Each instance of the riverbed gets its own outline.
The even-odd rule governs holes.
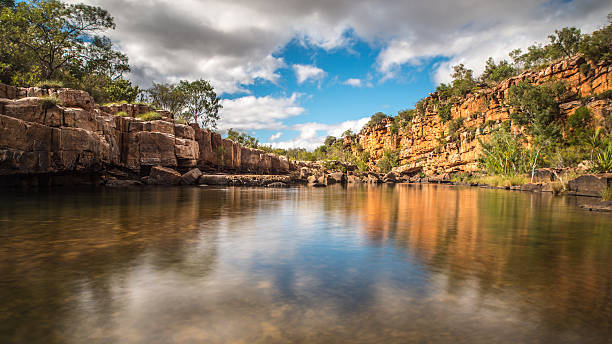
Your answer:
[[[419,343],[607,343],[612,337],[612,214],[587,212],[577,206],[588,199],[445,185],[400,185],[276,189],[227,187],[174,187],[82,190],[2,191],[0,200],[0,342],[5,343],[341,343]]]

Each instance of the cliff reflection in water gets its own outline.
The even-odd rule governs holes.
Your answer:
[[[554,198],[547,195],[442,186],[400,186],[273,190],[258,188],[170,188],[28,194],[3,194],[0,198],[0,342],[89,342],[340,342],[402,342],[427,340],[433,342],[605,342],[612,333],[610,325],[612,317],[612,216],[585,212],[574,206],[575,198]]]

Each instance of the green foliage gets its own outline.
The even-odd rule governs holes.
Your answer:
[[[602,190],[601,195],[602,196],[603,200],[608,201],[612,200],[612,184],[610,184]]]
[[[209,81],[201,79],[192,82],[184,81],[180,81],[177,88],[182,93],[185,98],[185,106],[187,111],[181,115],[185,119],[195,123],[199,123],[205,128],[216,128],[216,122],[220,119],[218,112],[222,107],[220,100]]]
[[[506,79],[517,74],[518,70],[507,61],[505,60],[500,61],[497,65],[491,56],[486,62],[485,70],[481,76],[481,80],[487,83],[495,83]]]
[[[162,119],[162,115],[159,113],[152,111],[137,116],[140,120],[145,121],[161,120]]]
[[[25,83],[20,85],[31,85],[40,80],[48,80],[77,81],[90,74],[106,75],[114,77],[128,71],[127,57],[114,49],[110,40],[101,34],[115,27],[113,19],[107,11],[101,8],[82,4],[69,5],[56,0],[32,0],[17,3],[13,8],[7,7],[0,7],[0,59],[5,65],[0,76],[0,81],[7,83]]]
[[[584,63],[580,65],[579,68],[580,73],[584,76],[588,76],[591,70],[591,68],[590,64],[586,63]]]
[[[118,112],[114,115],[116,116],[121,117],[128,117],[128,114],[126,112],[122,111]]]
[[[371,116],[371,117],[369,121],[366,125],[368,127],[372,127],[378,125],[382,123],[387,119],[391,117],[381,112],[378,112]]]
[[[448,124],[449,134],[451,137],[456,138],[458,131],[464,128],[464,124],[465,118],[461,117],[455,119],[450,121]]]
[[[424,115],[425,115],[427,107],[427,98],[422,98],[415,104],[415,108],[419,115],[423,116]]]
[[[528,172],[535,158],[534,154],[524,148],[524,142],[520,136],[511,133],[508,126],[503,126],[492,134],[489,141],[485,142],[479,139],[482,150],[478,160],[482,167],[491,175],[515,175]]]
[[[251,136],[234,130],[230,128],[228,131],[227,136],[226,138],[238,143],[243,146],[253,148],[255,149],[260,148],[259,141],[259,140],[254,137]]]
[[[591,131],[592,117],[591,112],[588,108],[584,107],[578,107],[573,114],[568,117],[566,124],[566,130],[568,134],[568,138],[574,143],[584,141]]]
[[[451,110],[452,106],[451,102],[446,104],[440,105],[438,109],[438,115],[440,119],[443,123],[448,122],[452,117]]]
[[[393,167],[399,166],[399,152],[395,150],[385,150],[382,158],[377,161],[376,165],[380,173],[387,173],[391,171]]]
[[[45,81],[40,81],[35,84],[36,87],[50,89],[54,89],[63,88],[65,84],[61,81],[57,80],[43,80]]]
[[[608,141],[605,146],[599,148],[596,152],[594,170],[599,173],[604,173],[608,172],[612,170],[612,142]]]
[[[325,139],[324,144],[325,146],[330,147],[337,141],[335,137],[333,136],[327,136]]]
[[[561,136],[561,129],[558,122],[559,112],[559,108],[557,98],[562,95],[565,90],[563,83],[557,83],[550,85],[533,85],[526,82],[522,82],[511,87],[509,91],[508,103],[514,110],[510,116],[513,123],[526,127],[527,133],[535,138],[551,142],[555,142],[559,140]]]
[[[152,87],[146,91],[152,104],[175,115],[179,114],[186,106],[186,97],[180,88],[173,84],[161,83],[162,84],[153,83]]]
[[[566,57],[570,57],[577,53],[579,49],[579,46],[582,41],[582,36],[580,30],[574,27],[569,28],[565,27],[560,30],[555,30],[555,33],[553,35],[549,35],[550,43],[551,41],[550,47],[553,52]]]
[[[13,8],[15,5],[15,1],[13,0],[0,0],[0,9],[4,7]]]
[[[590,35],[585,35],[579,46],[578,51],[584,55],[589,60],[593,62],[606,61],[612,60],[612,25],[609,25],[604,28],[595,31]]]
[[[40,100],[40,105],[41,105],[43,109],[47,110],[52,108],[56,106],[60,106],[62,105],[61,100],[54,96],[44,96],[39,98]]]
[[[603,92],[596,95],[595,96],[596,99],[599,100],[612,99],[612,88],[611,90],[607,90]]]
[[[123,79],[112,80],[105,88],[106,96],[110,102],[119,102],[124,101],[128,103],[132,103],[136,101],[137,97],[140,95],[141,91],[138,86],[133,86],[131,82],[127,80]]]
[[[395,120],[399,125],[403,127],[407,126],[411,123],[412,119],[416,117],[417,113],[418,112],[414,109],[407,109],[399,111],[398,112],[398,113],[396,117],[395,116]]]
[[[453,80],[452,85],[453,92],[452,90],[453,95],[458,97],[462,97],[466,95],[472,91],[476,87],[476,82],[473,76],[473,70],[465,68],[464,64],[460,64],[453,67],[453,72],[452,76]]]

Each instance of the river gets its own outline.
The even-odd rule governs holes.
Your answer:
[[[344,342],[361,343],[606,343],[612,338],[612,214],[586,212],[576,205],[589,199],[443,185],[403,185],[281,189],[221,187],[143,188],[120,190],[53,190],[34,192],[1,191],[0,202],[0,343],[336,343]]]

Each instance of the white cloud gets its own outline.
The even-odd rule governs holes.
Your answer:
[[[270,136],[269,140],[272,141],[278,140],[282,135],[282,132],[276,132],[278,133],[271,135],[273,136]]]
[[[301,94],[295,93],[290,97],[283,97],[275,98],[271,96],[258,97],[252,96],[246,96],[234,99],[223,99],[221,103],[223,107],[220,111],[220,115],[221,119],[218,126],[220,130],[226,130],[230,128],[245,131],[265,129],[270,130],[277,130],[286,128],[282,121],[290,117],[298,116],[304,113],[305,109],[296,103]]]
[[[306,81],[310,80],[315,81],[319,81],[323,79],[327,74],[324,70],[312,65],[308,65],[295,64],[293,67],[298,83],[301,84]]]
[[[373,85],[371,81],[365,81],[361,79],[357,78],[350,78],[343,82],[344,85],[348,85],[354,87],[373,87]]]
[[[352,120],[334,124],[325,124],[313,122],[294,125],[292,129],[301,132],[295,139],[284,141],[267,143],[276,148],[282,148],[286,149],[291,148],[305,148],[311,150],[323,144],[325,137],[331,135],[331,136],[340,137],[345,131],[350,129],[354,132],[360,131],[363,126],[369,121],[370,117],[366,117],[356,120]]]
[[[157,82],[203,78],[211,80],[220,93],[243,91],[243,85],[253,84],[257,78],[275,83],[279,78],[278,69],[286,67],[282,59],[273,57],[277,51],[295,38],[306,44],[329,50],[351,46],[351,39],[345,34],[349,30],[363,40],[384,47],[378,58],[376,70],[387,78],[394,77],[401,65],[421,63],[425,59],[440,55],[448,57],[451,61],[440,65],[437,78],[441,80],[448,64],[463,60],[467,66],[479,70],[488,56],[501,57],[514,47],[524,47],[536,41],[545,41],[547,34],[560,27],[574,25],[588,31],[605,23],[607,13],[612,12],[612,2],[605,0],[523,0],[505,1],[473,0],[387,1],[373,5],[370,0],[307,1],[299,0],[184,0],[180,1],[164,0],[145,1],[135,0],[67,0],[73,3],[82,1],[108,9],[115,19],[118,28],[107,33],[128,56],[133,70],[130,78],[147,88],[153,80]]]

